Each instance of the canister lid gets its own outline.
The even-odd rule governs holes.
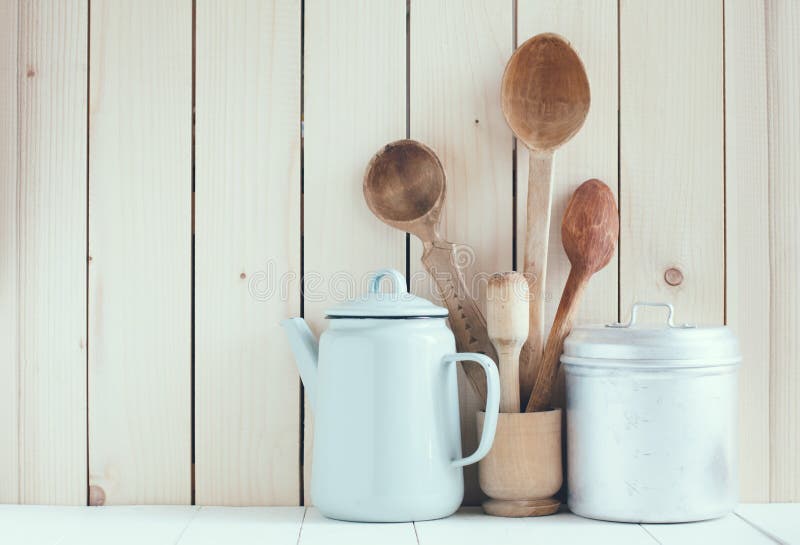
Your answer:
[[[650,365],[654,364],[696,367],[737,365],[741,359],[737,338],[729,328],[722,326],[701,327],[689,324],[677,325],[673,323],[673,306],[665,303],[635,303],[632,309],[630,322],[590,326],[576,327],[566,339],[561,361],[566,364],[589,366],[605,366],[622,364],[635,365]],[[637,310],[644,306],[665,307],[669,312],[666,324],[653,326],[636,324]]]
[[[329,318],[411,318],[434,317],[446,317],[448,313],[447,309],[436,305],[425,299],[408,293],[404,276],[399,272],[393,269],[383,269],[376,272],[371,282],[368,293],[355,300],[346,302],[329,309],[326,313]],[[381,281],[385,278],[390,279],[392,287],[390,291],[384,292],[380,291]]]

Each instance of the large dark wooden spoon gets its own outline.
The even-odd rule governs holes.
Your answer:
[[[430,148],[414,140],[400,140],[384,146],[371,160],[366,170],[363,185],[364,197],[371,211],[386,224],[418,236],[423,244],[422,262],[436,283],[449,314],[449,319],[459,352],[482,352],[497,361],[497,355],[489,339],[485,319],[466,287],[462,271],[456,264],[455,244],[442,240],[438,230],[439,218],[443,206],[446,188],[445,172],[438,158]],[[476,365],[465,365],[464,369],[480,399],[486,402],[486,380],[482,368]]]
[[[523,348],[520,364],[521,394],[525,400],[530,394],[538,362],[542,354],[544,327],[545,282],[550,222],[554,153],[580,130],[588,113],[590,104],[590,89],[587,75],[580,57],[565,39],[557,34],[545,33],[530,38],[517,49],[508,62],[502,79],[501,102],[503,112],[510,128],[529,150],[529,174],[527,200],[524,272],[529,281],[531,297],[528,340]]]
[[[606,266],[613,257],[619,233],[619,216],[613,193],[607,185],[595,178],[583,183],[572,195],[563,218],[561,231],[563,246],[571,264],[571,270],[563,292],[553,325],[547,340],[534,387],[525,412],[546,410],[550,407],[553,388],[558,371],[559,359],[562,352],[564,340],[571,330],[580,299],[592,275]]]

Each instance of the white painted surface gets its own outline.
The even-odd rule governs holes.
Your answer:
[[[733,513],[723,518],[687,524],[656,524],[642,525],[661,545],[705,545],[711,543],[723,543],[727,545],[766,545],[775,542]]]
[[[177,545],[296,545],[299,538],[300,528],[305,512],[304,507],[235,507],[202,507],[195,515],[177,543]]]
[[[62,541],[65,535],[78,529],[84,519],[87,508],[75,507],[57,507],[51,506],[0,506],[0,539],[3,543],[25,545],[53,545]]]
[[[737,508],[736,513],[758,529],[776,539],[788,545],[800,545],[800,504],[794,503],[775,503],[773,504],[743,504]]]
[[[470,508],[463,510],[453,517],[436,521],[415,523],[420,543],[435,545],[449,545],[455,543],[463,545],[478,545],[490,543],[501,543],[505,545],[528,545],[536,543],[581,545],[585,544],[612,543],[616,545],[650,545],[655,542],[639,525],[611,523],[582,518],[565,512],[546,517],[513,519],[485,516],[479,508]]]
[[[338,521],[326,518],[315,508],[308,508],[305,515],[298,545],[331,545],[335,544],[350,545],[415,545],[417,541],[412,523],[358,523]]]
[[[97,545],[113,543],[117,545],[174,545],[197,513],[198,508],[193,506],[160,506],[84,507],[7,506],[0,508],[0,542],[10,545]]]
[[[77,527],[69,527],[57,545],[107,545],[112,543],[116,545],[174,545],[197,514],[199,508],[191,506],[122,506],[111,508],[105,507],[84,509],[80,510],[81,520]]]
[[[764,545],[771,543],[800,544],[800,533],[796,524],[800,511],[800,504],[742,504],[736,514],[717,520],[687,524],[647,525],[612,523],[581,518],[566,512],[547,517],[515,519],[485,516],[479,508],[466,508],[446,519],[413,523],[389,524],[350,523],[325,518],[314,507],[258,507],[248,508],[226,507],[166,506],[90,507],[0,506],[0,541],[5,545],[138,544],[217,545],[293,544],[404,545],[416,544],[433,545],[482,545],[493,543],[528,545],[532,543],[582,545],[686,545],[713,543]]]

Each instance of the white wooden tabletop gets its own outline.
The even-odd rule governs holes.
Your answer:
[[[315,508],[291,507],[243,507],[147,506],[90,507],[0,506],[0,542],[4,545],[92,545],[96,544],[189,545],[297,545],[341,544],[398,545],[463,545],[497,543],[505,545],[578,545],[582,544],[647,545],[704,545],[711,543],[766,545],[776,543],[800,545],[800,504],[748,504],[739,506],[736,513],[719,520],[687,524],[647,525],[611,523],[584,519],[566,512],[543,518],[509,519],[485,516],[478,508],[467,508],[446,519],[425,522],[396,524],[365,524],[340,522],[326,519]]]

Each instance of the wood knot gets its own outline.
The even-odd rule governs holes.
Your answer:
[[[89,488],[89,506],[100,506],[104,505],[106,500],[106,496],[103,488],[97,485],[91,485]]]
[[[678,286],[683,282],[684,278],[683,274],[678,268],[672,267],[665,271],[664,275],[664,279],[667,284],[671,286]]]
[[[26,74],[28,78],[30,78],[34,77],[36,74],[36,72],[34,68],[30,66],[28,66]]]
[[[243,272],[241,273],[240,274],[240,279],[244,279],[246,278],[246,274],[247,273]]]

